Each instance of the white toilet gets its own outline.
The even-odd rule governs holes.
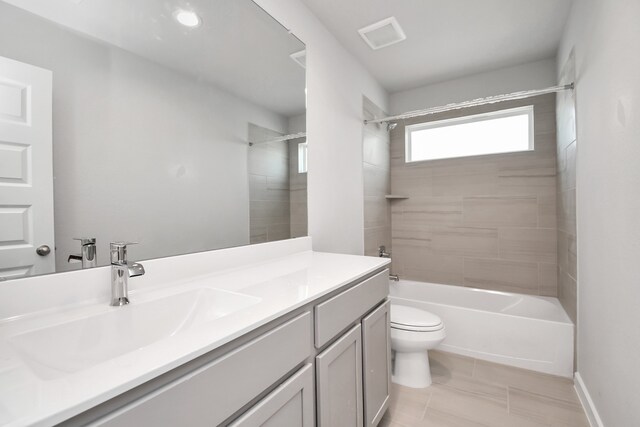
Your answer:
[[[446,337],[444,324],[438,316],[417,308],[395,304],[391,304],[391,346],[395,355],[393,369],[392,381],[397,384],[413,388],[425,388],[432,384],[428,355],[428,351],[439,345]]]

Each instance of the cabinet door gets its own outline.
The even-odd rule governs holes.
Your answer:
[[[362,361],[361,326],[357,325],[344,335],[336,342],[316,357],[317,400],[318,427],[363,427],[362,378]]]
[[[229,425],[231,427],[313,427],[314,421],[313,365],[308,364],[256,405],[237,420]]]
[[[365,425],[369,427],[374,427],[378,425],[389,405],[391,381],[390,379],[391,361],[390,330],[390,302],[387,301],[362,320],[364,388],[364,403]]]

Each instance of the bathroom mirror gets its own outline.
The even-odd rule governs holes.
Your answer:
[[[96,238],[97,267],[109,264],[109,241],[140,242],[128,250],[132,260],[143,260],[302,236],[307,234],[306,203],[305,68],[305,45],[251,0],[0,0],[0,280],[80,269],[81,238]],[[298,134],[297,138],[282,140],[282,136]]]

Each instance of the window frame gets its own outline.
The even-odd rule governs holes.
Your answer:
[[[304,142],[299,142],[297,148],[298,152],[297,153],[298,157],[297,161],[298,165],[298,174],[304,174],[308,173],[308,141],[305,140]]]
[[[437,120],[405,126],[405,163],[413,163],[466,158],[484,156],[505,154],[530,152],[535,150],[535,136],[534,105],[528,105],[524,106],[511,108],[447,119]],[[528,149],[524,150],[518,150],[464,155],[460,156],[430,159],[420,159],[412,160],[411,154],[412,144],[412,133],[418,131],[452,126],[473,123],[517,116],[527,114],[529,124],[528,135]]]

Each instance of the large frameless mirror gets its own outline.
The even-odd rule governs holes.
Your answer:
[[[250,0],[10,0],[0,1],[0,280],[107,265],[109,241],[140,242],[130,249],[131,258],[141,260],[303,236],[307,234],[305,108],[305,45]]]

